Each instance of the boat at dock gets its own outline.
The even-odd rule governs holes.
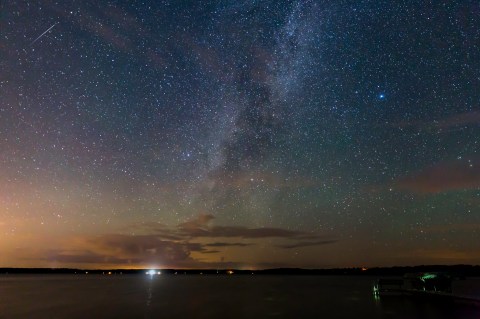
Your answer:
[[[453,277],[447,273],[433,272],[429,272],[427,273],[408,273],[403,276],[403,278],[381,278],[376,281],[373,286],[373,293],[376,297],[388,295],[407,295],[419,297],[445,297],[471,302],[480,303],[480,299],[475,297],[456,294],[452,290],[452,285]]]

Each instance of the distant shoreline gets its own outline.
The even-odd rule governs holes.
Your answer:
[[[446,272],[458,277],[475,277],[480,276],[480,265],[421,265],[417,266],[380,267],[368,268],[343,268],[321,269],[283,268],[256,270],[234,269],[158,269],[162,275],[226,275],[230,274],[241,275],[250,275],[254,274],[261,275],[342,275],[365,276],[401,276],[406,273],[425,272]],[[108,275],[145,274],[150,269],[87,269],[65,268],[23,268],[5,267],[0,269],[0,275],[13,274],[97,274]]]

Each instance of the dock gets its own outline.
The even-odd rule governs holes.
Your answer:
[[[480,297],[456,294],[452,292],[452,277],[447,274],[441,273],[417,273],[415,274],[406,274],[402,279],[396,278],[382,278],[375,282],[373,286],[373,293],[376,297],[384,295],[407,295],[419,297],[450,298],[454,300],[480,304]]]

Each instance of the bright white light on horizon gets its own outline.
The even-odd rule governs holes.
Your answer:
[[[162,273],[159,271],[154,270],[150,270],[146,272],[147,275],[151,275],[151,276],[155,275],[159,275]]]

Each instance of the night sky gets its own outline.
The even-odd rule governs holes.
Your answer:
[[[0,1],[0,267],[74,267],[95,268],[118,267],[176,267],[227,268],[390,266],[394,265],[480,263],[480,5],[478,1],[395,1],[379,0],[345,1],[272,0],[168,1],[14,1]]]

